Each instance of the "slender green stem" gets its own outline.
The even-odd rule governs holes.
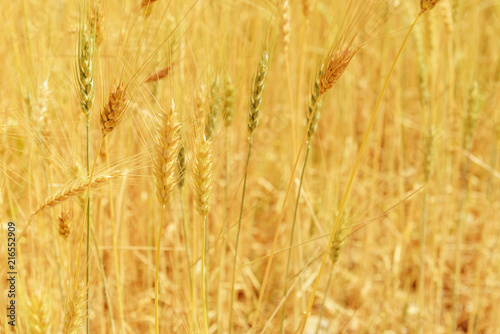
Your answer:
[[[241,226],[243,212],[245,195],[247,179],[249,162],[253,139],[251,135],[249,141],[249,146],[247,158],[246,162],[244,180],[240,210],[238,225],[237,231],[237,235],[235,249],[235,253],[233,265],[233,274],[231,288],[231,293],[230,310],[229,321],[230,319],[229,328],[231,334],[233,331],[233,313],[234,297],[235,281],[237,260],[239,245]]]
[[[164,221],[164,217],[165,205],[162,205],[161,213],[160,226],[158,234],[158,238],[156,248],[156,254],[155,277],[155,328],[156,334],[159,334],[159,277],[160,255],[160,247],[162,232]]]
[[[292,249],[297,217],[299,203],[300,201],[301,189],[307,163],[310,150],[310,142],[308,142],[304,163],[302,169],[301,174],[295,206],[290,238],[288,253],[286,271],[286,278],[284,284],[284,296],[286,296],[288,288],[289,272],[291,260],[291,253]],[[281,321],[281,333],[284,334],[284,323],[286,304],[286,300],[284,301],[282,310]]]
[[[97,240],[95,236],[94,229],[91,227],[90,231],[93,239],[94,246],[99,262],[100,269],[103,281],[104,288],[106,301],[108,305],[108,313],[110,318],[110,322],[112,330],[112,333],[116,333],[116,330],[112,312],[111,301],[109,295],[107,281],[105,274],[104,265],[98,249],[98,244]]]
[[[308,303],[307,309],[303,316],[301,323],[296,333],[302,333],[305,327],[309,315],[311,311],[320,279],[325,267],[329,251],[332,245],[335,236],[336,230],[340,222],[345,205],[360,162],[370,133],[375,120],[376,115],[391,76],[396,64],[411,33],[421,15],[426,11],[422,10],[416,17],[407,34],[401,46],[391,67],[388,75],[385,81],[374,110],[373,111],[371,118],[358,154],[356,162],[353,168],[345,191],[342,200],[336,220],[329,238],[328,245],[324,253],[323,259],[315,281],[312,293]]]

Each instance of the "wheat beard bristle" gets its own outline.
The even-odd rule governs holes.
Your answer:
[[[324,94],[327,90],[331,89],[344,72],[352,59],[356,53],[356,49],[351,47],[347,47],[346,49],[340,50],[334,54],[329,55],[328,63],[324,66],[320,80],[320,95]]]
[[[156,142],[156,150],[155,173],[157,189],[157,197],[161,205],[165,205],[171,195],[176,184],[175,166],[177,162],[179,151],[179,136],[180,124],[177,119],[177,115],[174,102],[172,101],[171,108],[167,111],[163,111],[158,129],[158,134]]]

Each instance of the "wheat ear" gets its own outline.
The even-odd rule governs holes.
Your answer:
[[[93,64],[94,44],[94,40],[87,30],[80,34],[78,60],[78,71],[77,75],[79,88],[79,98],[82,111],[85,116],[87,124],[89,124],[94,100],[94,73]]]
[[[390,69],[378,98],[376,105],[372,113],[368,127],[366,131],[354,166],[351,172],[339,209],[339,211],[329,238],[328,246],[325,252],[314,284],[312,293],[309,299],[306,312],[304,314],[298,329],[295,333],[301,333],[303,332],[313,305],[314,300],[321,276],[324,270],[326,262],[328,258],[330,249],[334,239],[336,231],[339,225],[345,205],[361,159],[378,110],[389,81],[393,71],[413,28],[414,28],[420,17],[425,11],[425,9],[418,14],[405,37],[402,44]]]
[[[84,325],[85,319],[85,306],[86,302],[85,297],[87,289],[85,284],[82,281],[77,287],[76,285],[73,293],[69,300],[66,304],[65,317],[63,331],[64,334],[78,334]]]
[[[264,89],[264,84],[268,69],[268,63],[269,57],[266,51],[261,55],[261,60],[258,66],[250,98],[248,125],[249,135],[249,145],[245,168],[245,172],[239,218],[237,232],[233,265],[233,274],[231,288],[230,315],[229,316],[230,323],[229,324],[230,334],[233,330],[233,310],[235,290],[235,285],[236,269],[239,245],[244,204],[249,163],[253,139],[253,133],[259,122],[258,116],[259,117],[262,101],[262,96]]]
[[[61,203],[74,197],[80,195],[86,191],[89,185],[89,177],[84,179],[78,179],[62,187],[49,197],[43,202],[31,213],[29,221],[31,222],[37,214],[46,208],[54,207]],[[119,171],[108,172],[100,174],[93,178],[92,182],[92,186],[96,186],[101,185],[111,180],[119,177],[123,175],[123,173]]]
[[[193,175],[195,190],[195,199],[198,213],[203,218],[203,237],[201,270],[202,288],[202,297],[205,331],[209,331],[208,312],[208,295],[207,284],[206,259],[208,246],[207,242],[208,234],[208,215],[210,208],[210,204],[211,192],[213,184],[212,163],[213,156],[212,151],[212,141],[204,136],[198,140],[196,146],[197,150],[194,165]]]
[[[157,197],[162,209],[161,212],[161,220],[159,229],[156,253],[155,282],[155,325],[156,333],[159,334],[159,275],[160,247],[164,218],[164,212],[166,204],[172,194],[176,184],[177,179],[175,173],[179,149],[179,134],[180,126],[175,108],[175,104],[172,99],[171,107],[167,110],[163,110],[157,128],[157,137],[155,145],[155,151],[154,172],[156,179]]]
[[[101,111],[101,117],[100,121],[102,132],[103,137],[114,130],[119,124],[122,120],[128,107],[128,103],[127,92],[122,83],[120,82],[114,90],[110,93],[108,101],[104,106]]]

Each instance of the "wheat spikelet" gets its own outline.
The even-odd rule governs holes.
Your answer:
[[[288,57],[289,48],[290,44],[291,26],[291,18],[289,1],[285,0],[283,4],[282,15],[282,19],[281,26],[283,34],[283,40],[284,46],[283,53],[285,58]]]
[[[141,3],[141,9],[145,10],[144,11],[144,15],[147,17],[151,14],[154,6],[154,3],[158,0],[143,0]]]
[[[320,115],[319,107],[320,101],[319,103],[320,93],[320,78],[322,73],[321,68],[316,77],[311,94],[308,109],[307,120],[308,124],[312,113],[312,118],[308,132],[308,140],[310,141],[312,137],[317,129],[319,121]],[[314,106],[316,106],[315,108],[314,110]]]
[[[209,113],[207,117],[205,128],[205,135],[210,141],[214,135],[217,122],[217,118],[219,111],[220,98],[219,93],[219,81],[217,77],[212,81],[210,95],[210,108]]]
[[[161,205],[165,205],[172,194],[177,179],[175,173],[175,169],[179,152],[179,134],[180,126],[175,109],[174,100],[168,110],[163,110],[157,128],[157,137],[155,145],[155,161],[154,172],[156,179],[157,197]]]
[[[330,54],[325,65],[323,66],[322,73],[320,77],[320,95],[324,94],[327,90],[331,89],[341,76],[344,72],[357,51],[357,49],[353,47],[349,46],[338,51]]]
[[[87,289],[85,284],[81,282],[70,297],[66,305],[65,316],[63,331],[64,334],[78,334],[84,325],[85,319],[85,311],[84,311],[86,299],[85,297]]]
[[[153,73],[144,81],[145,83],[158,81],[164,78],[170,73],[171,67],[172,66],[168,66],[164,68],[157,71]]]
[[[259,117],[262,100],[262,96],[264,88],[264,81],[267,73],[268,59],[268,55],[266,51],[262,55],[261,60],[259,64],[255,78],[251,96],[251,100],[249,114],[248,127],[251,137],[253,132],[257,126],[259,121]]]
[[[101,119],[100,121],[102,132],[103,137],[109,133],[114,130],[115,127],[119,125],[125,114],[128,104],[127,95],[122,83],[120,82],[114,91],[110,92],[109,99],[107,103],[104,106],[101,112]]]
[[[61,212],[58,216],[58,229],[59,233],[63,238],[67,239],[71,233],[72,227],[70,219],[71,215],[68,211],[61,211]]]
[[[421,10],[424,11],[433,9],[440,0],[421,0],[420,3]]]
[[[430,99],[428,87],[427,72],[426,58],[424,50],[424,46],[422,34],[422,29],[415,29],[415,37],[417,54],[418,70],[419,87],[422,106],[428,110],[430,103]]]
[[[25,301],[27,310],[27,321],[29,325],[29,329],[28,333],[39,334],[43,334],[50,333],[51,321],[50,323],[49,305],[39,289],[30,298]]]
[[[195,188],[195,199],[199,215],[205,218],[208,214],[210,209],[210,197],[213,184],[212,165],[212,141],[204,137],[197,141],[196,146],[196,154],[193,169],[193,176]]]
[[[346,238],[348,234],[348,229],[344,228],[347,224],[347,213],[344,211],[335,234],[329,254],[330,258],[332,262],[332,266],[336,264],[343,248],[345,244]]]
[[[89,181],[88,177],[84,179],[77,179],[56,191],[53,195],[49,197],[33,211],[30,217],[29,221],[32,221],[37,214],[46,208],[54,207],[63,202],[76,196],[83,194],[87,190]],[[123,175],[120,171],[111,171],[113,172],[101,173],[92,179],[92,186],[94,187],[105,183],[113,179]]]
[[[235,108],[234,107],[234,86],[232,83],[231,79],[228,75],[226,78],[225,89],[225,97],[223,105],[223,109],[224,123],[226,128],[230,127],[233,121]]]
[[[445,30],[448,35],[452,35],[454,31],[454,24],[452,12],[450,4],[450,0],[445,0],[441,2],[442,15],[443,15]]]
[[[93,35],[96,46],[99,48],[102,43],[104,36],[104,16],[102,12],[102,6],[100,0],[92,6],[91,14],[89,20],[89,25]]]
[[[77,75],[79,88],[79,98],[82,111],[86,118],[87,123],[89,123],[91,115],[94,98],[93,63],[94,41],[93,37],[89,33],[88,31],[85,31],[80,34],[79,42],[78,65],[78,71]]]

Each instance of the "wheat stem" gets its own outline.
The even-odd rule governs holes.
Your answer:
[[[263,281],[261,287],[252,326],[251,333],[254,333],[256,328],[258,318],[258,314],[262,303],[263,297],[269,276],[272,262],[276,247],[279,234],[279,230],[283,219],[287,200],[290,193],[291,188],[293,181],[293,176],[297,169],[300,156],[307,138],[308,138],[308,130],[311,125],[315,111],[320,100],[321,94],[313,105],[309,120],[298,152],[296,160],[293,167],[282,207],[278,221],[276,225],[273,241],[267,263]]]
[[[159,273],[160,251],[160,247],[162,232],[164,221],[164,217],[165,205],[162,205],[161,213],[160,226],[158,234],[157,244],[156,251],[156,255],[155,278],[155,328],[156,334],[159,334],[159,318],[158,313],[159,315]]]
[[[339,224],[354,178],[361,159],[378,110],[383,96],[387,87],[388,83],[396,64],[411,33],[418,20],[425,10],[421,10],[416,17],[407,34],[398,52],[385,81],[369,123],[368,127],[365,133],[355,164],[353,168],[345,191],[341,203],[338,214],[331,233],[326,251],[325,251],[321,265],[314,284],[313,291],[309,300],[306,312],[304,314],[300,325],[296,333],[302,333],[305,327],[309,315],[311,311],[315,296],[322,273],[324,270],[330,249],[335,236],[336,230]]]
[[[233,313],[234,297],[235,281],[236,271],[237,257],[238,253],[242,218],[244,203],[246,188],[248,171],[249,161],[251,153],[252,144],[253,140],[252,136],[250,136],[249,141],[249,146],[247,158],[246,162],[244,180],[242,194],[242,198],[240,206],[240,211],[238,224],[236,241],[235,248],[235,254],[233,264],[233,272],[231,289],[230,313],[229,318],[230,322],[229,325],[230,333],[234,332],[233,331]]]
[[[310,150],[310,142],[308,142],[304,163],[302,168],[295,206],[294,213],[290,237],[289,247],[287,259],[286,274],[284,285],[284,296],[287,295],[290,265],[291,261],[291,253],[293,244],[294,234],[296,224],[298,209],[303,181],[304,176]],[[286,299],[283,304],[282,314],[281,321],[281,333],[284,334],[284,319],[285,317]]]

